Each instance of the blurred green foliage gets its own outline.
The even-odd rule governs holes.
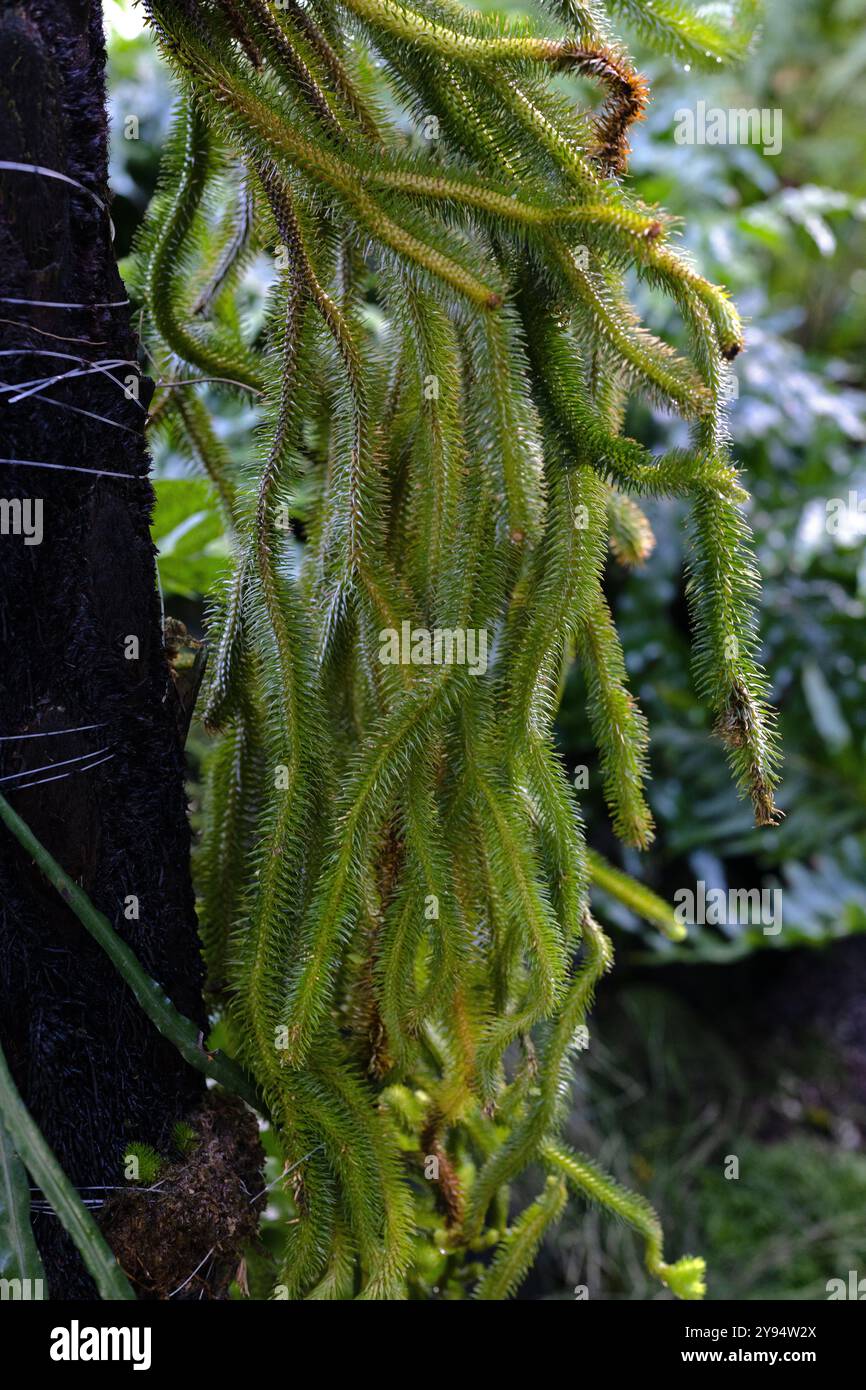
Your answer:
[[[571,1119],[573,1143],[601,1143],[604,1162],[619,1178],[641,1188],[663,1215],[668,1239],[706,1254],[709,1299],[826,1299],[828,1279],[847,1278],[851,1269],[866,1275],[866,1245],[862,1217],[866,1195],[866,1154],[853,1148],[865,1111],[849,1081],[840,1078],[824,1039],[770,1040],[771,1029],[762,1034],[752,1019],[744,1039],[742,1018],[728,1018],[725,1033],[665,989],[634,985],[622,991],[610,1008],[603,1009],[584,1061],[583,1093]],[[576,1285],[586,1285],[590,1298],[655,1299],[659,1294],[646,1277],[628,1233],[605,1222],[592,1210],[570,1214],[538,1273],[538,1292],[552,1298],[572,1298]]]
[[[159,577],[164,594],[195,598],[211,592],[219,578],[225,572],[228,544],[211,483],[204,479],[164,479],[156,482],[157,501],[152,524],[152,535],[158,550]]]

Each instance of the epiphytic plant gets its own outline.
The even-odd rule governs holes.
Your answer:
[[[223,1008],[234,1047],[261,1087],[291,1176],[298,1218],[290,1224],[278,1284],[290,1298],[400,1297],[432,1285],[495,1300],[514,1291],[572,1189],[628,1221],[645,1237],[649,1267],[682,1298],[703,1293],[702,1261],[663,1262],[660,1225],[649,1207],[557,1141],[577,1040],[612,951],[587,906],[590,878],[606,869],[586,851],[579,810],[550,735],[564,672],[575,657],[585,666],[590,717],[614,828],[629,845],[649,846],[653,823],[642,791],[648,730],[627,685],[624,658],[601,583],[609,540],[622,560],[640,559],[652,537],[634,496],[680,496],[690,503],[695,675],[759,825],[774,823],[775,747],[752,610],[756,579],[723,417],[727,363],[743,347],[739,319],[724,291],[706,281],[675,246],[665,214],[631,196],[626,180],[630,129],[647,108],[648,88],[608,28],[620,16],[672,53],[698,63],[738,56],[750,41],[751,2],[718,27],[672,0],[550,0],[537,24],[506,25],[447,0],[202,0],[145,0],[150,20],[182,90],[162,180],[136,254],[149,350],[176,383],[155,414],[211,476],[234,539],[234,567],[216,607],[205,726],[221,735],[211,760],[200,868],[202,933],[214,1000]],[[262,401],[260,461],[239,473],[213,430],[190,373]],[[621,432],[625,401],[639,391],[690,423],[691,447],[657,456]],[[629,271],[672,297],[693,345],[684,357],[643,328],[624,291]],[[264,326],[250,332],[243,319],[243,269],[264,249],[279,265]],[[549,1173],[540,1195],[512,1221],[508,1185],[533,1164]],[[485,661],[460,660],[476,637]]]

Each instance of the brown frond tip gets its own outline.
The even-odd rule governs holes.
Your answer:
[[[752,779],[750,785],[750,793],[755,815],[755,826],[761,828],[776,827],[784,817],[784,812],[776,806],[772,787],[757,773]]]
[[[733,749],[743,749],[753,746],[756,734],[760,734],[761,718],[752,695],[737,682],[732,689],[727,704],[717,719],[714,731],[727,747]],[[755,824],[759,827],[772,827],[777,825],[784,815],[775,805],[773,786],[760,762],[753,760],[748,771],[748,788],[755,815]]]
[[[604,83],[610,91],[596,120],[597,141],[593,153],[606,175],[622,175],[627,172],[630,149],[628,138],[629,129],[636,122],[644,119],[650,93],[645,77],[635,70],[625,55],[605,45],[585,47],[568,40],[559,46],[562,60],[582,75]]]
[[[437,1167],[437,1193],[440,1207],[443,1212],[447,1230],[455,1229],[462,1225],[464,1213],[464,1197],[459,1177],[439,1135],[439,1131],[442,1121],[441,1116],[434,1114],[428,1121],[421,1136],[420,1143],[422,1162],[426,1165],[428,1158],[435,1158]]]
[[[717,717],[714,731],[728,748],[738,749],[750,746],[760,721],[754,698],[739,680],[733,680],[726,704]]]

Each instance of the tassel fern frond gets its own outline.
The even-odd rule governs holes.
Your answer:
[[[614,830],[628,843],[646,848],[653,830],[644,794],[648,729],[635,702],[604,584],[608,547],[625,566],[642,564],[654,541],[636,497],[679,497],[689,505],[696,680],[759,824],[773,824],[777,752],[755,625],[756,584],[739,478],[728,453],[723,414],[726,365],[744,343],[735,308],[681,253],[671,219],[636,198],[626,178],[630,135],[650,96],[614,30],[619,19],[677,57],[716,61],[745,52],[756,7],[744,0],[726,24],[675,0],[549,0],[537,21],[507,25],[449,0],[285,0],[145,0],[148,17],[181,89],[162,179],[137,248],[135,282],[152,356],[179,386],[152,414],[215,484],[234,545],[233,571],[212,604],[213,659],[204,720],[219,740],[211,757],[199,868],[203,941],[213,999],[266,1101],[291,1180],[295,1218],[287,1229],[276,1297],[395,1298],[411,1294],[431,1256],[471,1282],[480,1252],[493,1251],[474,1292],[481,1300],[514,1293],[571,1191],[598,1203],[644,1237],[649,1269],[680,1298],[702,1293],[700,1261],[665,1264],[656,1214],[559,1140],[580,1035],[612,950],[587,905],[595,883],[671,931],[663,904],[588,851],[579,806],[554,749],[552,732],[566,667],[576,653],[586,672],[587,710]],[[216,437],[191,377],[217,378],[260,404],[260,446],[252,465],[235,467]],[[637,393],[688,421],[690,446],[657,456],[621,432],[625,402]],[[630,272],[670,298],[682,320],[687,353],[650,334],[624,292]],[[245,267],[263,253],[278,263],[263,328],[252,331],[237,306]],[[509,1224],[508,1186],[533,1164],[551,1172],[542,1194]]]

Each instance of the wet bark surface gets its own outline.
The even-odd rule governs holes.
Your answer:
[[[102,15],[98,0],[0,0],[0,160],[36,165],[65,174],[96,196],[46,174],[0,169],[0,380],[5,386],[79,371],[13,404],[14,392],[0,390],[0,488],[5,534],[0,535],[0,759],[0,788],[34,832],[119,931],[180,1009],[206,1027],[201,1000],[201,969],[189,865],[189,839],[174,692],[166,663],[149,523],[153,499],[143,432],[152,385],[136,371],[137,346],[109,235]],[[176,1120],[193,1112],[204,1084],[146,1019],[108,961],[10,836],[0,830],[0,1037],[19,1090],[72,1181],[83,1188],[122,1183],[124,1146],[137,1139],[164,1151]],[[35,1220],[52,1298],[93,1297],[93,1286],[55,1216]],[[62,465],[56,470],[9,464],[10,459]],[[14,300],[95,306],[64,309]],[[87,370],[96,361],[118,365]]]

